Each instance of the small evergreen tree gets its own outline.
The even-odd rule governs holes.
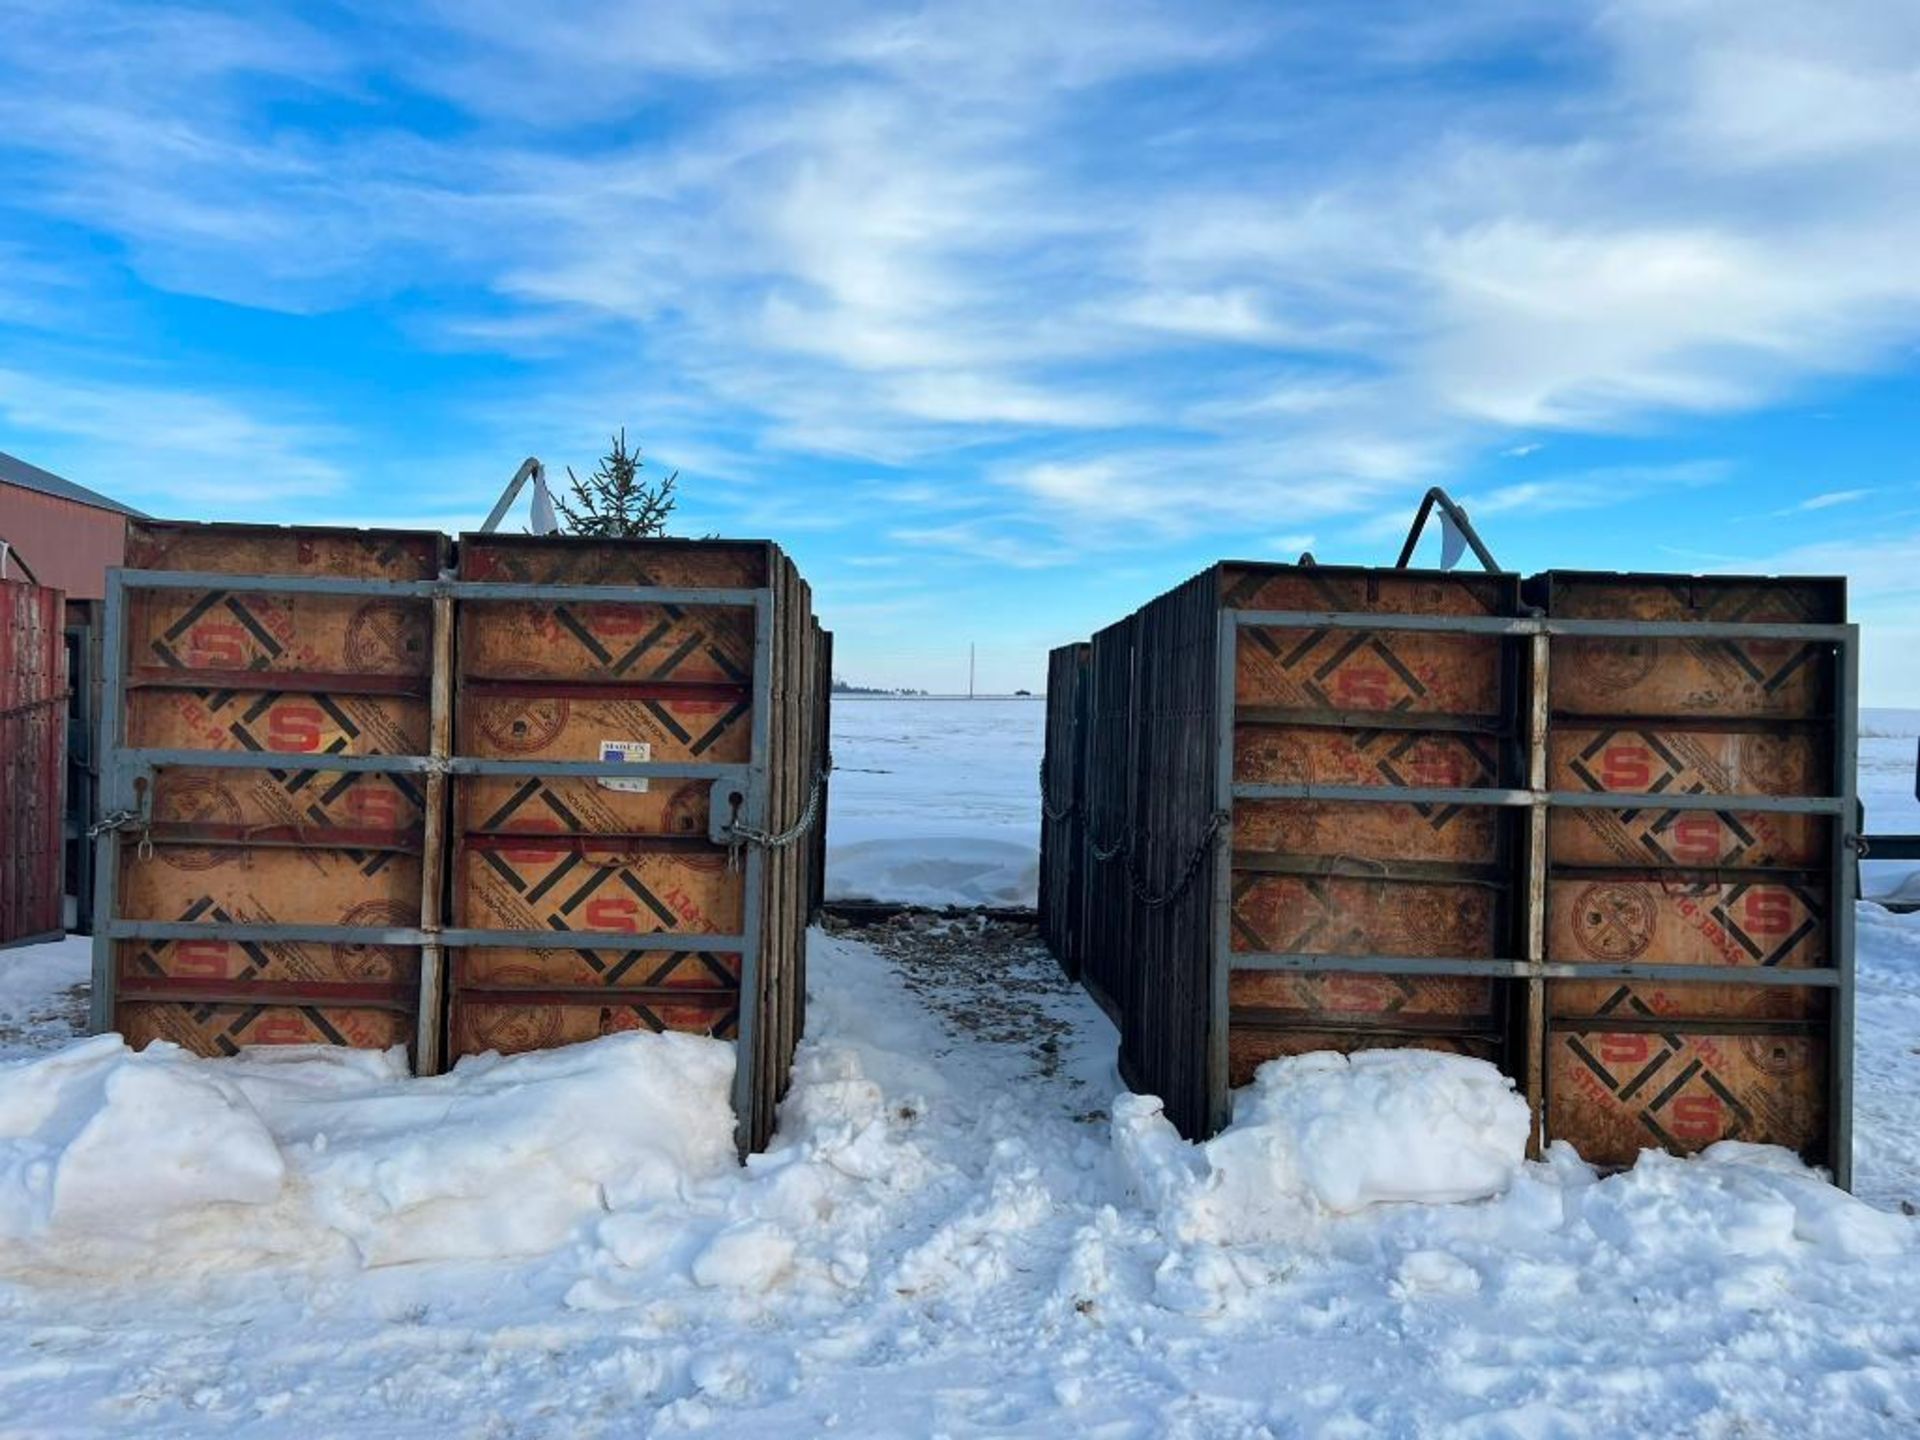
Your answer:
[[[655,485],[640,478],[643,464],[639,450],[628,451],[624,427],[611,440],[611,447],[590,476],[583,480],[567,469],[574,504],[556,496],[556,505],[566,526],[574,534],[598,537],[639,537],[664,535],[667,521],[676,506],[677,470]]]

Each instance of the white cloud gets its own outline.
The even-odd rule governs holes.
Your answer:
[[[180,518],[278,518],[289,514],[289,507],[341,492],[350,477],[344,468],[319,453],[343,438],[329,429],[301,422],[264,419],[244,403],[187,389],[148,384],[69,381],[0,368],[0,416],[19,430],[52,439],[58,453],[19,443],[29,458],[60,473],[63,453],[83,455],[86,462],[63,473],[137,508],[180,513],[181,507],[195,507],[195,513]]]
[[[610,415],[642,414],[661,453],[748,486],[805,451],[907,468],[972,452],[1023,533],[1123,549],[1168,538],[1364,517],[1491,448],[1520,459],[1555,431],[1611,432],[1767,404],[1817,376],[1874,368],[1920,334],[1920,196],[1908,172],[1920,145],[1920,14],[1901,0],[1765,0],[1729,7],[1648,0],[1276,8],[941,0],[905,10],[844,0],[578,5],[528,24],[524,5],[444,0],[414,12],[358,4],[328,33],[284,17],[85,4],[16,6],[0,19],[0,142],[15,203],[102,230],[146,280],[185,293],[298,312],[425,291],[416,322],[438,343],[539,361],[543,379],[505,406],[538,446],[577,453]],[[1474,503],[1496,512],[1602,506],[1628,493],[1616,478],[1568,475],[1493,490]],[[975,526],[903,527],[912,545],[989,558],[1034,552]],[[1559,57],[1553,83],[1486,80],[1514,45]],[[314,435],[270,425],[305,484],[333,484]],[[240,449],[230,424],[201,430],[214,457]],[[438,96],[430,125],[391,96]]]
[[[1780,516],[1813,512],[1853,503],[1871,496],[1872,490],[1861,488],[1820,493],[1776,512]]]
[[[1675,490],[1718,484],[1732,474],[1732,467],[1723,460],[1701,460],[1659,465],[1602,467],[1498,487],[1490,491],[1459,495],[1461,505],[1475,515],[1507,513],[1538,514],[1601,508],[1647,497],[1662,498]]]

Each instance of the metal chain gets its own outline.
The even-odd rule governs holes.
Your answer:
[[[1123,829],[1119,837],[1111,847],[1102,847],[1088,834],[1087,843],[1093,858],[1100,863],[1108,863],[1117,857],[1131,845],[1132,833],[1130,829]]]
[[[1149,888],[1139,874],[1131,851],[1127,854],[1126,879],[1135,899],[1149,909],[1162,908],[1180,897],[1190,886],[1206,856],[1231,819],[1229,813],[1223,810],[1214,812],[1205,831],[1187,858],[1178,877],[1168,889],[1157,894]]]
[[[136,857],[143,862],[151,859],[154,853],[151,835],[150,823],[144,815],[136,811],[123,809],[104,817],[89,827],[87,834],[90,840],[110,831],[140,830],[140,838],[136,847]]]
[[[817,818],[826,781],[832,768],[829,764],[816,773],[806,806],[796,822],[785,831],[773,833],[736,823],[728,825],[726,831],[729,838],[729,864],[737,869],[739,852],[743,845],[754,845],[767,850],[780,850],[794,845],[811,829]]]
[[[1055,823],[1063,822],[1074,814],[1078,807],[1077,801],[1071,801],[1062,809],[1056,809],[1047,798],[1049,790],[1047,765],[1044,756],[1039,765],[1039,784],[1043,816],[1047,821]]]
[[[87,833],[89,838],[95,838],[108,831],[115,831],[134,828],[142,823],[140,815],[136,811],[123,809],[106,816],[91,825]]]

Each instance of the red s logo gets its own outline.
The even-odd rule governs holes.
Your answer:
[[[189,633],[189,658],[197,666],[235,669],[244,667],[246,657],[244,628],[234,623],[206,622],[193,627]]]
[[[1390,678],[1387,670],[1375,667],[1354,667],[1340,670],[1335,678],[1334,691],[1339,708],[1350,710],[1374,710],[1390,708],[1391,702]]]
[[[600,897],[587,903],[584,912],[588,927],[593,930],[635,932],[639,929],[635,919],[635,906],[632,900],[621,897]]]
[[[1721,824],[1716,815],[1706,812],[1696,812],[1682,816],[1673,827],[1674,853],[1680,858],[1709,864],[1719,858],[1722,846]]]
[[[1652,759],[1650,751],[1644,746],[1627,744],[1610,745],[1602,754],[1600,774],[1603,786],[1607,791],[1643,792],[1652,782]]]
[[[275,751],[308,753],[319,749],[326,718],[318,706],[293,704],[276,707],[271,714],[268,729],[269,748]]]
[[[1793,923],[1793,908],[1790,895],[1783,890],[1755,888],[1747,893],[1744,908],[1744,924],[1749,933],[1756,936],[1779,936],[1789,933]]]
[[[1669,1128],[1679,1137],[1691,1140],[1708,1140],[1720,1135],[1723,1128],[1723,1106],[1717,1097],[1708,1094],[1684,1096],[1675,1101],[1669,1112]]]

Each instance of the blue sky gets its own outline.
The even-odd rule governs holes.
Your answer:
[[[1845,572],[1868,633],[1867,702],[1920,705],[1920,180],[1920,7],[1907,0],[1270,4],[999,3],[385,4],[189,7],[13,0],[0,7],[0,447],[158,514],[472,529],[524,455],[586,469],[617,425],[683,478],[685,529],[780,538],[810,574],[849,679],[953,689],[977,640],[983,687],[1039,686],[1047,647],[1082,635],[1221,555],[1387,563],[1425,486],[1450,486],[1507,566]]]

